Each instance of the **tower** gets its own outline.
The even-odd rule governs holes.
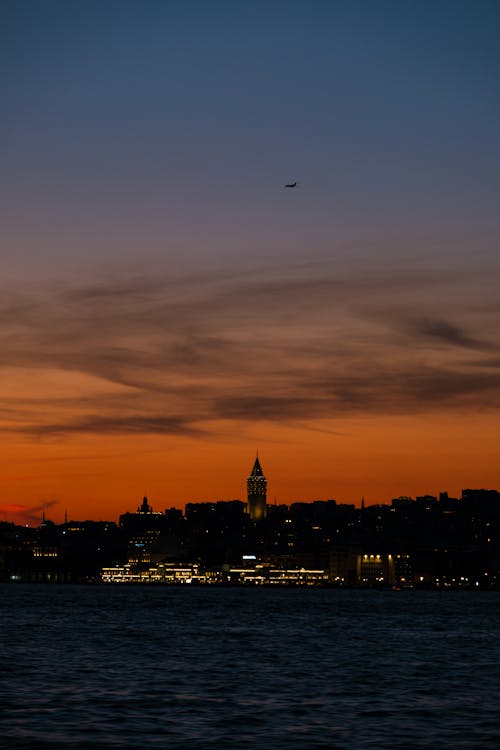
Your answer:
[[[247,480],[247,501],[246,512],[253,521],[259,521],[265,518],[267,510],[266,499],[266,492],[267,482],[265,478],[257,455],[251,474]]]

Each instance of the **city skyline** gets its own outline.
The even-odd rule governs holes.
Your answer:
[[[172,510],[179,510],[185,512],[188,506],[226,504],[230,505],[235,501],[244,505],[251,521],[259,525],[266,518],[268,506],[290,507],[296,504],[312,504],[331,502],[340,506],[349,506],[358,509],[387,506],[402,501],[422,501],[426,499],[441,500],[446,503],[448,498],[454,502],[471,493],[496,494],[498,490],[480,483],[475,487],[462,487],[460,491],[451,494],[446,488],[434,493],[428,492],[416,493],[414,496],[395,492],[392,497],[380,498],[376,503],[367,503],[363,495],[358,502],[351,502],[345,499],[330,497],[316,497],[312,496],[285,500],[267,497],[267,479],[264,473],[257,453],[252,463],[252,467],[248,477],[241,484],[245,484],[245,491],[238,495],[227,497],[215,496],[187,500],[182,503],[164,503],[160,497],[153,499],[145,494],[135,512],[141,514],[163,515]],[[54,523],[54,511],[58,504],[49,501],[31,509],[6,505],[1,508],[0,522],[7,522],[36,527],[47,522]],[[115,518],[102,516],[94,517],[84,513],[80,518],[69,512],[66,506],[60,519],[61,509],[55,514],[55,523],[59,524],[74,521],[116,521],[118,517],[134,513],[133,507],[139,499],[127,498]]]
[[[265,467],[269,503],[333,498],[342,503],[383,503],[398,495],[459,494],[464,487],[500,487],[499,279],[500,107],[498,98],[500,10],[496,2],[353,3],[287,2],[242,4],[185,2],[27,2],[2,4],[2,173],[0,280],[0,432],[0,517],[17,523],[41,517],[115,518],[145,494],[162,507],[243,497],[252,457],[258,448]]]

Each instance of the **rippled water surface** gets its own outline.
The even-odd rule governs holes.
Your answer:
[[[499,645],[500,593],[453,592],[394,592],[279,589],[55,586],[1,585],[0,718],[0,746],[7,748],[108,748],[186,750],[222,749],[317,750],[467,749],[486,750],[500,748],[500,650]]]

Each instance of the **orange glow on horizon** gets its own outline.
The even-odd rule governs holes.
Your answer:
[[[43,513],[56,523],[63,523],[65,511],[69,520],[117,520],[121,513],[134,510],[146,494],[154,509],[162,511],[170,507],[184,508],[185,503],[236,499],[245,500],[246,479],[252,468],[256,447],[268,482],[268,504],[329,499],[359,505],[363,496],[366,504],[385,503],[400,495],[437,494],[443,490],[456,497],[466,487],[500,488],[500,476],[495,453],[498,440],[498,420],[495,414],[479,414],[470,416],[399,417],[332,420],[314,424],[314,428],[258,424],[253,427],[224,422],[213,425],[214,438],[203,438],[141,435],[114,437],[77,436],[50,441],[19,439],[4,445],[0,489],[0,519],[37,525]]]

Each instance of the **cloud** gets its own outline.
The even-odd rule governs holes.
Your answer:
[[[481,278],[459,273],[384,269],[373,275],[357,271],[341,277],[332,265],[263,270],[259,273],[187,278],[107,278],[99,281],[4,289],[0,309],[0,344],[4,366],[32,374],[34,392],[0,397],[1,429],[44,437],[80,434],[157,434],[203,436],[215,431],[217,420],[278,422],[314,421],[352,414],[400,414],[451,409],[500,408],[500,386],[494,366],[500,359],[496,337],[500,315],[498,300],[480,285]],[[44,368],[81,381],[81,392],[70,397],[61,392],[36,392],[37,376]],[[83,376],[95,383],[90,391]]]
[[[7,503],[7,504],[0,505],[0,512],[19,514],[17,513],[23,513],[28,510],[28,506],[20,504],[11,504]]]
[[[55,506],[59,504],[59,500],[47,500],[40,503],[34,506],[30,506],[29,510],[32,512],[37,512],[46,510]]]
[[[420,334],[424,337],[433,338],[445,344],[449,344],[453,346],[482,350],[492,350],[492,344],[485,342],[480,339],[470,336],[460,327],[446,320],[432,319],[421,319],[413,322],[413,329],[417,335]]]
[[[6,514],[14,517],[17,521],[21,520],[25,523],[35,523],[39,525],[43,512],[59,504],[59,501],[55,500],[48,500],[32,506],[16,503],[8,503],[0,505],[0,514]]]
[[[155,416],[138,416],[108,417],[91,414],[81,419],[70,419],[64,422],[43,424],[36,427],[22,427],[21,431],[35,434],[41,437],[55,436],[64,434],[79,433],[124,435],[129,434],[146,434],[187,435],[202,435],[203,431],[194,427],[189,421],[182,418]]]

